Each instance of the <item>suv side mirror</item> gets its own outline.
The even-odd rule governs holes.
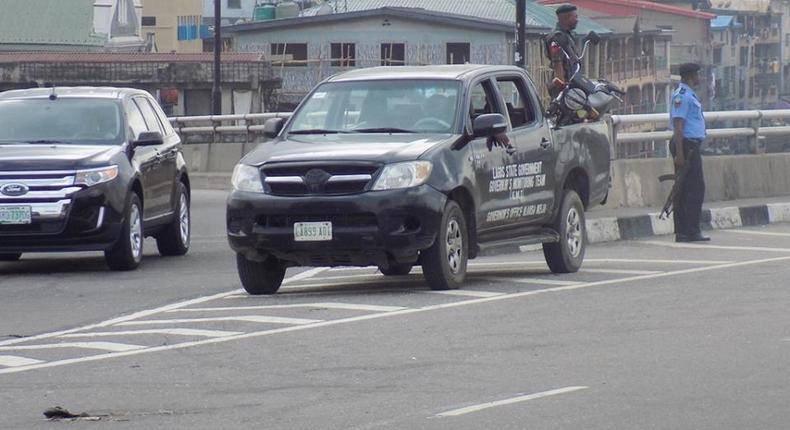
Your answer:
[[[272,118],[267,120],[264,124],[264,128],[263,132],[264,136],[271,139],[277,137],[283,128],[285,124],[285,118]]]
[[[164,139],[160,131],[148,131],[140,133],[137,140],[133,142],[133,147],[144,146],[155,146],[163,144]]]
[[[491,137],[506,132],[508,125],[507,119],[501,113],[490,113],[481,115],[475,118],[473,122],[473,132],[475,138],[484,137]]]

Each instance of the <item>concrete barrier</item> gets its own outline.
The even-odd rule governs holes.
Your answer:
[[[703,157],[703,167],[706,184],[705,202],[726,201],[753,198],[786,196],[790,194],[790,154],[762,154],[760,155],[714,156]],[[672,185],[671,181],[659,183],[658,176],[673,172],[671,159],[639,159],[637,160],[617,160],[613,162],[613,181],[606,207],[611,208],[634,207],[659,207],[663,205]]]
[[[790,154],[771,154],[727,156],[711,156],[703,157],[703,167],[706,183],[706,202],[710,202],[790,195]],[[672,185],[671,181],[659,183],[658,176],[674,172],[671,160],[665,158],[651,159],[615,160],[612,164],[612,183],[606,208],[617,208],[662,207]],[[242,156],[253,149],[258,143],[213,143],[184,145],[184,151],[190,171],[194,173],[211,173],[211,184],[220,185],[224,183],[222,178],[227,176],[227,187],[231,186],[229,180],[230,172]]]

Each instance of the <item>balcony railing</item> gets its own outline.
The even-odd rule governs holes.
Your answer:
[[[656,76],[656,60],[652,57],[642,56],[644,57],[629,58],[617,60],[610,60],[605,62],[601,67],[603,71],[602,75],[608,79],[615,82]],[[663,60],[664,68],[666,65],[666,60]]]

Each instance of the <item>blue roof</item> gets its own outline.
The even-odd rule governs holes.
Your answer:
[[[725,29],[733,26],[734,18],[736,17],[732,16],[722,15],[717,17],[710,21],[711,29]],[[736,27],[740,25],[739,23],[735,23]]]

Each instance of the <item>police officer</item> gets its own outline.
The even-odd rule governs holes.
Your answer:
[[[577,8],[573,5],[568,4],[559,6],[556,10],[558,21],[553,33],[547,42],[548,54],[550,58],[554,74],[554,78],[550,90],[552,97],[568,82],[576,66],[579,62],[577,50],[577,37],[574,31],[578,23]]]
[[[680,65],[679,71],[682,81],[672,95],[669,128],[674,131],[670,144],[670,151],[673,156],[676,172],[686,171],[676,196],[674,204],[674,223],[677,242],[698,242],[711,240],[700,233],[700,220],[705,189],[700,148],[706,134],[705,122],[701,103],[694,90],[700,84],[699,71],[701,66],[691,63]]]

